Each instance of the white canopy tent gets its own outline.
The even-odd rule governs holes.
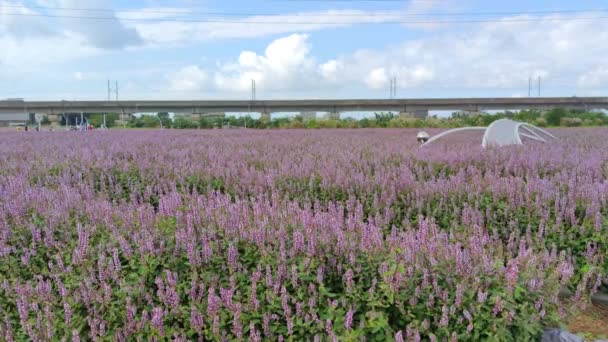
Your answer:
[[[471,127],[457,128],[446,131],[432,137],[420,146],[426,146],[439,139],[446,136],[457,132],[468,131],[485,131],[482,140],[482,147],[516,145],[523,145],[522,137],[541,142],[547,142],[548,139],[557,139],[554,135],[538,127],[528,123],[519,122],[508,119],[499,119],[491,124],[487,127]]]

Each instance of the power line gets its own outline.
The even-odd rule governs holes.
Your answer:
[[[532,22],[555,21],[570,21],[583,20],[608,19],[608,16],[574,17],[546,18],[537,17],[533,18],[486,19],[478,20],[427,20],[407,21],[391,20],[376,22],[371,21],[369,22],[330,21],[304,22],[282,21],[273,21],[233,20],[195,19],[174,19],[152,18],[133,18],[113,17],[64,15],[37,14],[27,13],[4,13],[1,15],[12,16],[39,17],[77,19],[98,20],[115,20],[139,22],[166,22],[189,23],[217,23],[240,24],[263,24],[292,25],[333,25],[356,24],[440,24],[459,23],[463,24],[484,23],[511,22]]]
[[[34,6],[11,5],[0,5],[0,8],[20,8],[65,11],[97,12],[114,13],[160,14],[203,15],[234,16],[271,16],[284,15],[302,17],[317,17],[321,15],[325,15],[337,17],[360,17],[381,16],[386,14],[381,10],[376,12],[366,13],[325,13],[321,12],[313,13],[297,13],[289,14],[253,12],[243,12],[191,11],[186,8],[182,11],[158,10],[150,10],[146,9],[140,10],[127,10],[96,8],[68,7]],[[608,9],[587,9],[585,10],[555,10],[533,11],[483,12],[458,12],[410,13],[394,14],[403,17],[445,16],[481,16],[486,15],[490,16],[497,15],[519,15],[542,14],[566,14],[579,13],[608,12]]]
[[[275,0],[273,1],[282,2],[346,2],[350,2],[354,3],[359,2],[392,2],[413,3],[419,3],[438,2],[435,0],[412,0],[408,1],[402,0]]]

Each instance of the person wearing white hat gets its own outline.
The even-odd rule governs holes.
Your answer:
[[[423,131],[422,131],[418,133],[416,138],[419,143],[423,143],[429,140],[429,134],[427,132]]]

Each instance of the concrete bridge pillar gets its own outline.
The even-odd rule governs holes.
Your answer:
[[[429,111],[426,109],[415,109],[417,110],[412,110],[402,111],[399,113],[399,117],[404,118],[411,118],[424,119],[428,117]]]
[[[468,107],[463,109],[461,113],[467,116],[478,116],[481,114],[481,110],[479,106],[470,106]]]
[[[402,112],[399,112],[399,117],[402,118],[411,118],[413,117],[412,113],[404,111],[400,111]]]
[[[338,111],[332,111],[327,113],[327,119],[332,120],[340,120],[340,112]]]
[[[260,120],[262,121],[266,121],[267,122],[271,121],[271,112],[266,111],[262,111],[264,112],[261,112]]]
[[[227,115],[226,114],[225,112],[205,112],[199,114],[199,117],[206,118],[223,118]]]
[[[133,116],[134,113],[125,111],[124,109],[121,109],[119,113],[119,118],[114,123],[114,125],[118,127],[119,126],[126,127],[127,124]]]
[[[52,126],[57,126],[59,125],[63,115],[59,114],[51,113],[53,114],[45,114],[50,122]]]
[[[429,113],[430,112],[426,109],[419,109],[414,111],[414,116],[417,118],[424,119],[428,117]]]
[[[310,120],[315,119],[317,114],[316,112],[304,111],[305,112],[300,112],[300,116],[301,116],[303,120]]]
[[[475,117],[481,115],[481,112],[477,110],[471,111],[472,110],[468,110],[463,112],[466,116]]]

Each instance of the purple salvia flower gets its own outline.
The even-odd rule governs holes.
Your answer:
[[[63,303],[64,313],[64,317],[66,325],[69,326],[71,323],[72,311],[70,306],[69,303],[65,302]]]
[[[343,278],[346,285],[347,292],[350,293],[352,290],[354,284],[353,277],[354,275],[352,270],[350,269],[348,269],[345,273]]]
[[[500,297],[496,297],[495,302],[495,304],[493,310],[493,315],[496,316],[501,313],[503,309],[503,305],[502,301]]]
[[[207,316],[214,317],[215,317],[220,308],[221,300],[215,293],[215,289],[212,287],[208,289],[207,306]]]
[[[332,323],[330,319],[327,319],[325,325],[325,330],[326,334],[331,335],[333,333],[332,330]]]
[[[353,322],[354,315],[354,311],[351,307],[346,314],[345,321],[345,326],[346,330],[350,330],[352,326]]]
[[[233,318],[232,327],[233,327],[232,331],[234,335],[237,339],[241,339],[242,337],[242,326],[240,321],[241,309],[240,304],[236,304],[236,309],[233,314]]]
[[[228,262],[231,268],[236,268],[238,257],[238,252],[236,248],[231,244],[230,245],[228,251]]]
[[[220,318],[219,315],[216,315],[213,320],[213,325],[212,330],[214,335],[219,335]]]
[[[77,330],[73,330],[72,333],[72,342],[80,342],[80,338],[79,333]]]
[[[439,326],[445,327],[446,326],[449,324],[449,312],[447,306],[444,305],[442,308],[442,315],[441,319],[439,323]]]
[[[477,301],[482,304],[486,302],[488,294],[488,293],[483,291],[480,289],[479,288],[477,295]]]
[[[295,265],[292,265],[291,278],[291,280],[293,288],[297,288],[298,284],[298,272],[297,265],[293,264]]]
[[[152,315],[151,322],[152,326],[158,330],[161,334],[164,334],[164,311],[163,309],[159,307],[155,307],[152,311]]]
[[[264,336],[269,337],[271,336],[270,323],[270,315],[267,313],[266,312],[263,316],[263,330]]]
[[[203,321],[203,316],[193,306],[191,309],[190,318],[190,322],[191,326],[196,330],[194,331],[200,332],[202,331],[204,322]]]

